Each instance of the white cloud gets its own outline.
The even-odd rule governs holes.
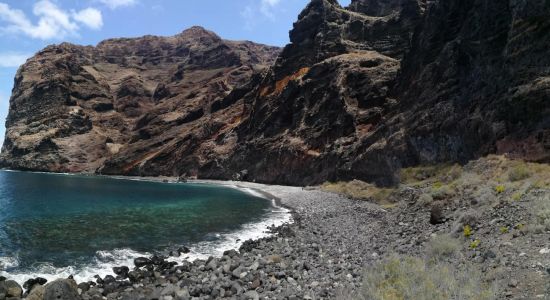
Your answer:
[[[254,27],[255,23],[255,17],[254,8],[253,10],[252,6],[246,6],[242,12],[241,11],[241,16],[242,16],[245,22],[245,29],[250,30]]]
[[[137,2],[137,0],[97,0],[107,6],[111,9],[115,9],[119,7],[130,6],[135,5]]]
[[[4,53],[0,53],[0,67],[18,67],[24,63],[28,58],[32,56],[32,54],[27,53],[5,52]]]
[[[99,29],[103,25],[101,12],[92,8],[88,8],[71,14],[63,10],[49,0],[42,0],[35,3],[33,7],[33,13],[38,19],[37,24],[33,24],[28,18],[23,11],[16,9],[12,9],[9,5],[0,2],[0,20],[4,21],[7,25],[2,27],[2,31],[10,33],[24,34],[32,38],[47,40],[56,38],[59,39],[69,35],[76,36],[80,28],[77,23],[80,23],[92,29]]]
[[[72,17],[77,21],[92,29],[100,29],[103,25],[102,15],[100,11],[94,8],[87,8],[77,12],[73,12]]]
[[[275,17],[277,7],[281,2],[281,0],[262,0],[258,2],[256,1],[252,2],[244,8],[241,12],[241,17],[245,20],[245,29],[251,30],[256,24],[262,16],[272,21],[276,20],[276,15]]]
[[[261,0],[260,8],[260,12],[265,16],[271,19],[273,19],[275,18],[273,10],[280,2],[280,0]]]

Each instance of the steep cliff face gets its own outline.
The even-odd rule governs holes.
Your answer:
[[[384,184],[395,182],[395,170],[403,166],[446,161],[464,162],[475,157],[495,152],[541,161],[549,161],[550,146],[548,130],[550,126],[548,76],[550,69],[547,53],[550,40],[548,1],[514,1],[510,2],[470,1],[365,0],[352,1],[351,6],[344,10],[334,1],[313,1],[303,11],[290,34],[292,43],[285,48],[260,86],[246,101],[250,117],[240,126],[241,150],[232,159],[230,171],[246,166],[246,178],[274,182],[309,184],[330,180],[359,178]],[[246,163],[252,157],[255,165]]]
[[[181,175],[223,179],[234,178],[284,184],[311,184],[331,180],[358,178],[387,185],[395,181],[395,170],[403,166],[444,161],[464,161],[487,153],[498,152],[540,161],[550,161],[550,57],[550,3],[545,0],[488,1],[484,0],[355,0],[345,9],[334,0],[312,0],[299,16],[290,33],[290,43],[283,50],[249,43],[228,42],[203,29],[193,28],[175,37],[108,40],[95,47],[82,47],[63,44],[45,49],[19,69],[11,102],[7,134],[2,154],[2,164],[8,167],[57,171],[95,171],[112,174],[147,175]]]
[[[398,90],[404,122],[398,125],[408,131],[408,147],[418,162],[449,161],[462,161],[493,152],[508,153],[515,156],[541,161],[550,161],[550,58],[547,53],[550,48],[550,2],[543,0],[485,1],[479,0],[457,1],[437,1],[430,7],[413,40],[413,46],[403,62],[402,75],[398,78],[399,86]]]
[[[174,148],[193,141],[195,148],[205,147],[210,151],[228,151],[209,144],[208,127],[233,126],[239,122],[242,103],[236,103],[231,109],[219,102],[235,88],[249,82],[253,75],[272,64],[280,49],[248,42],[236,42],[223,40],[213,33],[196,26],[172,37],[147,36],[142,38],[106,40],[95,47],[87,47],[65,44],[48,47],[29,60],[17,73],[7,121],[7,130],[2,153],[2,164],[11,168],[66,172],[93,172],[108,169],[114,162],[118,163],[116,173],[139,174],[139,166],[153,157],[169,153],[175,157]]]
[[[226,170],[242,170],[245,179],[271,182],[311,184],[329,180],[359,178],[387,183],[392,182],[394,166],[390,158],[379,152],[388,142],[380,132],[387,117],[399,102],[391,93],[400,68],[400,61],[408,49],[415,25],[421,18],[424,8],[424,2],[411,1],[368,15],[362,1],[354,1],[349,9],[342,8],[336,1],[314,0],[301,13],[290,34],[291,44],[286,46],[257,89],[245,97],[246,119],[239,128],[240,147],[228,163],[222,164],[222,168],[208,170],[207,176],[227,176]]]

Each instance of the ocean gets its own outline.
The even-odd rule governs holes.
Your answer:
[[[276,206],[274,199],[266,199],[254,191],[209,184],[183,183],[168,183],[94,176],[10,171],[0,171],[0,275],[21,282],[39,276],[50,280],[71,275],[79,282],[92,280],[94,275],[104,276],[112,273],[112,267],[124,265],[133,267],[133,258],[160,253],[186,245],[192,252],[170,260],[176,261],[219,256],[226,250],[237,248],[247,239],[268,236],[267,228],[272,225],[280,225],[290,220],[290,214],[286,209]]]

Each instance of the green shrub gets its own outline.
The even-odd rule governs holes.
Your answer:
[[[503,193],[506,189],[507,188],[503,185],[498,185],[495,188],[495,192],[496,190],[497,194],[499,194]]]
[[[470,225],[465,225],[463,228],[463,233],[464,237],[468,238],[469,237],[470,237],[472,233],[472,229]]]
[[[415,299],[445,300],[452,299],[469,299],[476,300],[495,299],[495,287],[484,283],[481,273],[470,266],[457,267],[451,264],[439,263],[429,263],[419,258],[394,256],[384,260],[369,268],[364,277],[363,284],[357,299],[380,300]]]

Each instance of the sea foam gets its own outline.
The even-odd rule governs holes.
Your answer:
[[[92,263],[82,266],[55,267],[50,264],[42,264],[24,272],[20,271],[3,271],[17,268],[19,261],[17,257],[0,257],[0,275],[16,281],[22,284],[27,280],[32,278],[41,277],[45,278],[50,281],[60,278],[66,278],[72,275],[77,282],[93,281],[96,274],[102,277],[113,274],[112,268],[118,266],[126,266],[133,267],[135,258],[140,257],[146,257],[152,255],[152,253],[140,252],[129,249],[116,249],[109,251],[97,251]],[[258,239],[270,236],[269,228],[272,226],[279,226],[292,221],[290,211],[286,208],[275,206],[275,199],[267,199],[272,201],[273,205],[270,212],[258,222],[250,223],[242,225],[240,229],[230,233],[216,234],[216,239],[212,241],[205,241],[190,245],[186,245],[191,249],[190,253],[177,257],[171,257],[167,260],[182,263],[184,260],[191,261],[198,259],[205,259],[210,256],[219,257],[227,250],[233,249],[237,249],[242,245],[244,241],[251,239]],[[259,197],[266,198],[266,196],[252,189],[236,187],[244,191]]]

